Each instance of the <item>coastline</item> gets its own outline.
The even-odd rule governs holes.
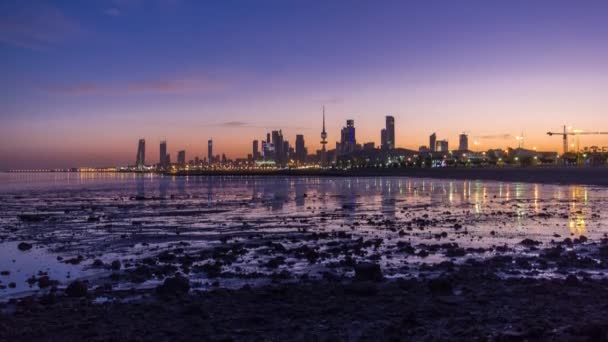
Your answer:
[[[267,171],[259,170],[219,171],[202,171],[180,172],[175,174],[167,173],[165,175],[180,176],[300,176],[323,177],[406,177],[419,178],[492,181],[566,185],[587,185],[608,186],[608,168],[602,167],[571,167],[537,167],[533,168],[398,168],[342,170],[316,170],[312,169],[272,170]]]

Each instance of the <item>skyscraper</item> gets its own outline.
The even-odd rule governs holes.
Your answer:
[[[208,161],[209,165],[213,164],[213,143],[212,139],[209,139],[208,142]]]
[[[159,164],[162,168],[163,167],[167,166],[167,144],[165,140],[162,140],[160,143],[160,151]]]
[[[468,143],[468,136],[466,133],[462,133],[459,137],[459,151],[468,151],[469,148]]]
[[[186,151],[184,150],[180,150],[179,152],[178,150],[177,163],[181,166],[185,166],[186,162]]]
[[[429,142],[429,148],[431,152],[435,152],[436,150],[436,133],[434,133],[430,135]]]
[[[259,158],[259,149],[258,140],[253,140],[253,144],[252,148],[253,148],[252,156],[253,160],[258,160]]]
[[[142,169],[145,165],[145,139],[141,138],[138,143],[138,147],[136,159],[136,164],[137,168]]]
[[[356,143],[356,133],[354,125],[354,120],[350,119],[346,121],[346,126],[342,128],[341,133],[340,149],[342,154],[346,154],[355,151]]]
[[[307,152],[305,146],[304,136],[300,134],[298,134],[297,136],[296,134],[295,150],[296,160],[301,163],[304,163],[306,159]]]
[[[284,144],[282,132],[283,131],[279,130],[277,131],[273,131],[271,132],[272,144],[274,147],[274,160],[277,165],[283,165],[285,160],[284,155],[286,151],[284,151]]]
[[[458,149],[460,151],[468,151],[469,149],[469,137],[466,133],[462,133],[459,138]]]
[[[381,129],[381,141],[380,146],[382,150],[384,150],[388,149],[387,142],[387,132],[385,128]]]
[[[395,148],[395,136],[394,117],[392,116],[386,116],[386,149],[387,149],[391,150]]]

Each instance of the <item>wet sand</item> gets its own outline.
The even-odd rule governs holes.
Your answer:
[[[178,173],[178,175],[231,175],[298,176],[345,177],[369,177],[392,176],[424,178],[466,180],[472,181],[479,180],[486,180],[506,182],[519,182],[545,184],[576,185],[595,185],[608,186],[608,167],[516,167],[494,168],[487,168],[397,168],[359,169],[346,171],[336,170],[292,170],[270,171],[223,171],[203,172],[195,171]]]
[[[57,179],[51,174],[48,185],[36,185],[27,177],[19,191],[12,188],[0,193],[0,321],[0,340],[308,340],[404,340],[470,339],[519,340],[523,339],[598,340],[608,338],[605,322],[608,294],[608,231],[606,227],[607,190],[603,187],[539,185],[489,182],[406,179],[395,177],[164,177],[152,175],[102,175],[98,178]]]
[[[134,340],[138,341],[243,340],[347,341],[352,340],[494,340],[503,341],[524,340],[605,341],[608,337],[606,318],[608,311],[608,279],[593,279],[585,272],[562,279],[547,279],[517,276],[506,278],[500,275],[507,269],[530,268],[524,264],[545,260],[566,266],[578,259],[569,252],[555,253],[557,246],[564,247],[564,243],[557,243],[552,248],[540,250],[541,258],[492,258],[485,261],[470,261],[462,265],[446,263],[430,267],[437,276],[408,279],[377,279],[375,272],[363,271],[351,278],[335,276],[313,281],[302,279],[292,283],[279,283],[256,287],[245,286],[234,290],[220,288],[201,292],[175,286],[152,290],[112,291],[100,288],[81,295],[67,295],[61,290],[43,296],[23,298],[0,306],[0,340],[79,341]],[[596,249],[601,261],[600,269],[606,269],[608,243],[603,241],[598,245],[581,245],[574,249]],[[99,302],[100,296],[108,301]]]

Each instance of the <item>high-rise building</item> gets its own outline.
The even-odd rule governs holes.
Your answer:
[[[306,159],[307,151],[305,145],[304,136],[300,134],[298,134],[297,136],[296,134],[295,150],[296,160],[301,163],[304,163]]]
[[[435,151],[438,152],[449,152],[449,148],[448,141],[446,140],[440,140],[436,141]]]
[[[384,150],[388,148],[387,143],[387,132],[385,128],[381,129],[381,137],[380,142],[381,140],[380,147],[380,148]]]
[[[253,147],[252,145],[253,151],[252,156],[253,160],[258,160],[259,158],[259,149],[258,140],[253,140]]]
[[[346,121],[346,126],[342,128],[341,133],[340,149],[342,154],[350,153],[355,151],[356,145],[356,133],[354,125],[354,120],[350,119]]]
[[[185,150],[181,150],[179,151],[178,152],[177,158],[177,162],[180,166],[184,166],[186,163],[186,152]]]
[[[468,151],[469,147],[468,142],[468,136],[466,133],[462,133],[459,137],[459,151]]]
[[[142,169],[145,165],[145,139],[139,139],[136,160],[136,166],[140,169]]]
[[[163,167],[167,166],[167,142],[164,140],[163,139],[160,143],[160,148],[159,165]]]
[[[212,139],[209,139],[208,142],[208,161],[209,165],[213,164],[213,143]]]
[[[392,116],[386,116],[386,149],[387,149],[391,150],[395,148],[395,130],[394,117]]]
[[[431,152],[435,152],[436,150],[436,133],[432,133],[429,138],[429,148]]]
[[[277,131],[272,131],[271,134],[272,144],[274,147],[274,160],[277,165],[283,165],[285,161],[285,157],[284,144],[282,132],[283,131],[279,130]]]
[[[283,150],[282,148],[283,157],[282,155],[283,164],[286,164],[288,160],[292,157],[290,154],[290,150],[292,150],[290,147],[289,142],[285,140],[284,142],[283,140]]]

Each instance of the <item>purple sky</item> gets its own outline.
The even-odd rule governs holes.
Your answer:
[[[346,119],[354,118],[359,142],[378,141],[387,113],[396,117],[397,146],[416,149],[427,142],[427,136],[435,131],[455,148],[458,134],[466,130],[479,149],[517,145],[514,136],[524,133],[526,147],[559,150],[561,140],[544,134],[565,124],[584,130],[608,130],[608,2],[602,1],[265,1],[108,0],[35,2],[14,0],[0,2],[0,169],[114,165],[134,163],[138,138],[147,138],[147,161],[157,162],[159,139],[167,139],[171,155],[185,148],[189,159],[205,155],[207,139],[213,138],[217,152],[233,157],[247,156],[253,139],[261,139],[268,130],[281,128],[292,144],[296,134],[303,134],[310,151],[318,147],[322,105],[326,105],[329,139],[333,146]],[[608,146],[607,137],[583,137],[579,144]],[[481,137],[506,134],[511,138],[491,139]]]

